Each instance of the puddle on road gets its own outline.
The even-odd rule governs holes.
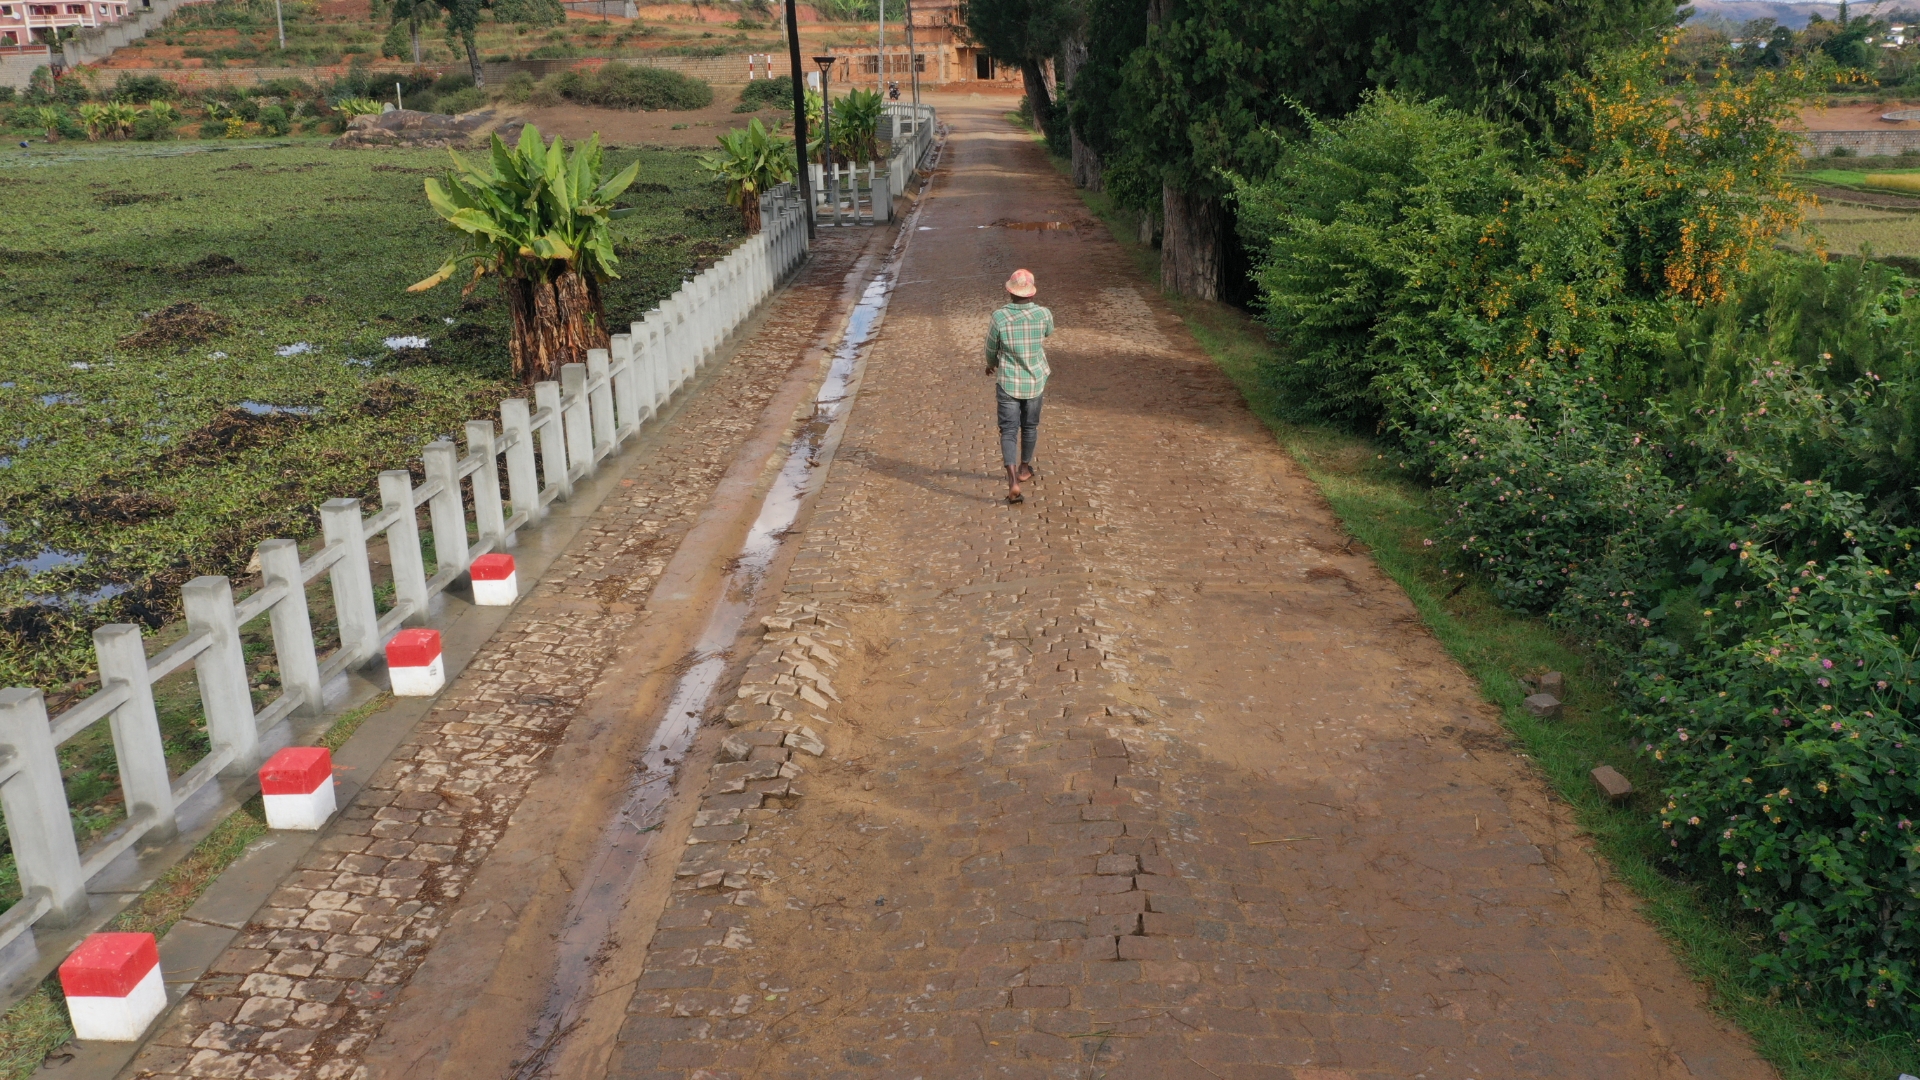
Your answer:
[[[730,569],[721,594],[671,694],[663,716],[636,769],[624,801],[575,894],[565,927],[557,943],[556,969],[545,1010],[527,1045],[529,1056],[514,1072],[521,1079],[541,1076],[556,1057],[559,1046],[589,1004],[586,991],[639,876],[681,764],[731,658],[730,653],[756,604],[757,593],[786,533],[795,522],[822,463],[820,456],[829,431],[851,404],[849,388],[859,360],[892,296],[909,226],[901,236],[846,321],[844,332],[813,403],[813,414],[795,438]]]

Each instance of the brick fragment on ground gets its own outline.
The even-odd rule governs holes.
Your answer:
[[[1590,775],[1594,784],[1605,797],[1614,802],[1621,802],[1629,797],[1634,789],[1630,781],[1612,766],[1603,764],[1592,770]]]

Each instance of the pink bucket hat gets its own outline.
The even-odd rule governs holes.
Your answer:
[[[1006,291],[1010,294],[1018,297],[1027,298],[1034,296],[1037,292],[1037,288],[1033,274],[1027,269],[1016,269],[1005,284]]]

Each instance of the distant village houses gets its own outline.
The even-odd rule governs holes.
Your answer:
[[[0,47],[17,48],[43,46],[55,42],[61,32],[117,22],[129,12],[127,0],[63,0],[63,2],[0,2]]]
[[[921,85],[974,84],[975,89],[995,88],[1018,92],[1023,86],[1019,68],[998,63],[983,49],[966,41],[959,0],[913,0],[913,51],[909,57],[903,3],[892,0],[887,5],[886,39],[884,56],[876,39],[865,44],[832,46],[829,51],[838,58],[830,77],[838,86],[876,88],[886,82],[898,82],[904,91],[917,73]]]

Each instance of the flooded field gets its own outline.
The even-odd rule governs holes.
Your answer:
[[[0,341],[0,684],[59,688],[86,673],[91,627],[120,619],[157,625],[171,618],[179,584],[202,573],[241,574],[260,539],[313,534],[315,504],[331,496],[371,496],[377,470],[415,466],[421,445],[497,408],[511,392],[504,316],[489,282],[465,297],[456,288],[409,295],[404,289],[437,267],[453,238],[426,206],[421,182],[449,164],[445,151],[334,151],[300,140],[252,145],[58,144],[0,158],[0,304],[11,329]],[[692,269],[736,243],[739,223],[688,151],[613,151],[612,168],[641,155],[644,170],[629,199],[641,212],[615,223],[623,277],[608,290],[608,310],[617,321],[639,316]]]

